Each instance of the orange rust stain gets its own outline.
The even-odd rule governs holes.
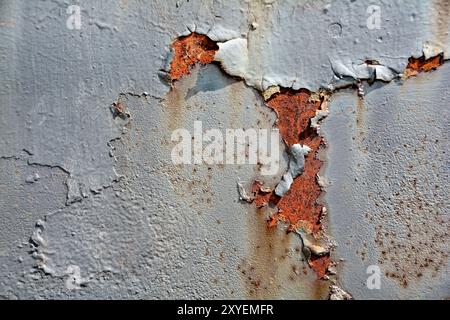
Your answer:
[[[300,143],[302,139],[312,130],[309,125],[310,118],[314,117],[317,109],[320,107],[320,101],[310,101],[311,93],[305,89],[301,89],[297,91],[283,89],[280,93],[274,94],[267,103],[269,107],[275,111],[278,117],[277,125],[281,135],[288,146],[296,143]]]
[[[207,36],[195,33],[191,33],[190,35],[180,37],[172,43],[172,48],[174,53],[170,68],[170,77],[172,81],[180,79],[183,75],[189,74],[191,67],[197,63],[206,64],[211,63],[214,59],[215,54],[218,49],[218,45]]]
[[[298,143],[306,145],[312,149],[305,157],[304,172],[295,179],[290,189],[278,202],[277,206],[279,210],[277,215],[274,220],[280,219],[290,224],[290,231],[301,227],[310,233],[317,233],[321,228],[321,215],[323,206],[316,202],[321,193],[321,189],[317,181],[317,175],[321,167],[322,163],[317,154],[320,148],[323,144],[323,140],[317,133],[315,129],[310,127],[310,119],[315,116],[316,112],[320,107],[322,101],[314,101],[310,99],[311,94],[308,90],[302,89],[298,91],[286,90],[274,95],[268,102],[268,106],[274,110],[278,116],[278,127],[283,138],[288,146]]]
[[[419,58],[412,58],[414,57],[409,58],[407,68],[406,66],[405,74],[407,77],[414,76],[421,72],[427,72],[433,70],[437,68],[443,64],[444,60],[443,54],[439,54],[439,55],[426,59],[423,56]]]
[[[322,279],[327,274],[329,266],[330,266],[331,260],[329,255],[324,255],[322,256],[311,256],[308,262],[310,266],[316,273],[318,277],[318,278]]]
[[[254,202],[257,208],[267,207],[269,203],[277,203],[279,199],[279,197],[273,192],[274,191],[269,189],[265,189],[260,181],[257,180],[253,182],[252,188],[252,192],[254,195]]]
[[[304,169],[303,173],[296,178],[291,186],[290,190],[278,201],[279,215],[285,221],[289,223],[291,229],[303,228],[309,233],[317,233],[321,228],[321,215],[323,206],[316,202],[321,193],[321,189],[317,182],[316,177],[323,163],[317,158],[316,154],[322,142],[321,138],[317,137],[309,142],[302,142],[311,147],[310,153],[306,156]]]

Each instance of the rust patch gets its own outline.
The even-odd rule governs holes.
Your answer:
[[[253,182],[252,188],[252,192],[254,196],[254,202],[257,208],[260,208],[265,207],[269,205],[269,203],[273,203],[275,204],[278,202],[279,198],[274,192],[273,190],[264,187],[260,181],[257,180]]]
[[[314,146],[309,145],[312,151],[306,156],[304,170],[302,174],[295,178],[290,190],[281,198],[277,205],[279,209],[278,215],[284,221],[290,224],[290,230],[302,228],[309,233],[316,234],[321,230],[321,215],[323,206],[316,202],[321,193],[321,189],[317,182],[316,177],[321,168],[322,162],[315,156],[322,142],[322,138],[318,141],[314,141]]]
[[[444,63],[444,57],[442,53],[438,55],[427,59],[423,56],[419,58],[412,58],[414,57],[409,58],[407,67],[406,68],[404,74],[406,78],[408,77],[415,76],[421,72],[426,72],[434,70],[440,66]]]
[[[180,37],[172,43],[172,48],[174,53],[170,68],[170,72],[169,74],[172,81],[180,79],[183,76],[190,73],[190,69],[197,63],[206,64],[211,63],[214,59],[215,54],[218,49],[218,45],[207,36],[195,33],[191,33],[190,35]]]
[[[255,196],[254,202],[257,208],[265,207],[271,204],[276,205],[278,212],[268,221],[267,228],[275,227],[280,220],[288,224],[288,231],[293,231],[301,228],[306,232],[318,238],[322,236],[322,226],[321,222],[323,207],[318,201],[322,191],[317,179],[322,163],[318,156],[319,150],[325,142],[311,125],[311,119],[316,116],[317,112],[321,107],[323,100],[318,94],[313,95],[310,91],[303,89],[296,91],[289,89],[281,89],[281,91],[271,96],[266,104],[277,113],[277,126],[285,143],[289,147],[295,144],[307,145],[311,150],[305,157],[304,171],[295,178],[288,192],[281,199],[271,190],[264,190],[262,185],[258,180],[253,183],[252,191]],[[330,255],[317,256],[312,255],[307,257],[309,266],[314,270],[320,279],[324,278],[331,262]]]
[[[302,174],[295,178],[290,190],[278,201],[277,206],[279,210],[275,219],[280,219],[288,223],[291,231],[298,228],[302,228],[309,233],[316,234],[321,228],[321,215],[323,206],[316,202],[321,193],[321,189],[317,181],[317,175],[321,167],[322,163],[317,154],[320,148],[323,144],[323,139],[317,134],[316,129],[310,126],[310,119],[314,117],[321,104],[321,100],[311,99],[311,94],[307,89],[302,89],[298,91],[288,90],[284,90],[280,93],[275,94],[268,102],[268,106],[274,110],[278,116],[278,127],[285,143],[289,146],[297,143],[306,145],[312,149],[306,156],[305,161],[304,170]]]
[[[311,118],[315,116],[316,112],[320,107],[321,102],[316,100],[311,99],[311,92],[305,89],[300,89],[299,91],[295,91],[287,89],[282,89],[282,91],[273,95],[267,103],[269,107],[275,111],[278,117],[277,126],[283,139],[288,147],[305,139],[307,135],[311,134],[312,129],[309,125]]]
[[[309,260],[308,262],[310,267],[315,271],[318,277],[318,278],[323,279],[328,272],[328,269],[331,263],[331,259],[329,254],[326,255],[320,256],[318,256],[312,255]]]
[[[119,117],[123,119],[129,118],[130,116],[130,115],[127,111],[127,107],[123,102],[117,101],[111,105],[111,111],[113,115],[114,118]]]

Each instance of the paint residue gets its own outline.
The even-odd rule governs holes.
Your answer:
[[[418,58],[411,57],[408,61],[408,64],[405,70],[404,75],[406,77],[416,76],[419,72],[428,72],[434,70],[440,66],[444,63],[444,57],[442,53],[440,54],[426,59],[425,56]]]

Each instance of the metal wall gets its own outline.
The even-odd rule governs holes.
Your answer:
[[[446,1],[323,1],[228,1],[48,0],[30,1],[0,0],[0,297],[7,299],[76,298],[240,298],[325,299],[348,297],[343,290],[356,299],[423,298],[448,298],[450,285],[448,268],[449,196],[449,104],[450,4]],[[317,129],[325,144],[317,156],[323,161],[318,178],[323,193],[316,201],[326,207],[322,228],[332,262],[325,276],[317,276],[306,251],[308,237],[298,229],[287,231],[283,221],[267,226],[278,207],[270,205],[262,209],[240,198],[238,182],[248,191],[256,179],[273,191],[287,169],[291,157],[281,137],[278,172],[268,177],[261,174],[261,166],[248,164],[175,165],[171,159],[173,130],[184,128],[193,133],[194,121],[201,121],[204,129],[270,129],[278,127],[277,114],[267,104],[264,93],[280,90],[308,90],[312,94],[325,92],[326,112]],[[213,63],[192,65],[189,73],[174,81],[170,75],[177,38],[194,33],[206,36],[218,46]],[[443,65],[411,76],[404,75],[411,57],[427,59],[440,55]],[[369,285],[373,270],[379,277],[378,287]]]

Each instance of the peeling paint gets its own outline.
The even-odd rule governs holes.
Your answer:
[[[311,233],[317,233],[320,229],[320,222],[322,206],[316,202],[322,190],[315,179],[320,169],[322,161],[317,158],[317,153],[324,141],[319,137],[315,129],[310,126],[310,120],[316,115],[316,111],[320,108],[320,101],[314,101],[310,100],[311,94],[306,90],[302,90],[295,92],[289,90],[275,95],[268,102],[268,106],[276,111],[278,118],[277,125],[284,140],[289,147],[295,144],[307,145],[310,150],[305,157],[303,169],[303,173],[294,180],[290,189],[280,200],[277,204],[279,211],[277,218],[287,221],[292,229],[300,228],[304,228]]]
[[[269,100],[271,96],[275,94],[280,92],[280,87],[278,86],[271,86],[262,92],[263,96],[263,97],[265,101]]]
[[[294,180],[297,176],[301,174],[304,168],[305,160],[305,156],[312,150],[308,146],[304,145],[297,144],[293,144],[289,150],[289,156],[290,156],[288,172],[283,175],[282,179],[276,187],[275,190],[275,194],[280,197],[283,197],[289,190]]]
[[[349,77],[354,79],[365,80],[371,80],[369,81],[379,80],[387,82],[391,81],[399,75],[396,72],[387,66],[381,65],[378,62],[369,60],[363,63],[355,65],[353,63],[350,67],[344,64],[340,61],[335,61],[332,67],[334,74],[339,78]]]
[[[276,203],[279,199],[275,193],[271,189],[264,187],[262,183],[257,180],[253,182],[252,188],[252,192],[255,196],[254,197],[254,202],[256,207],[259,208],[265,207],[269,205],[269,203]]]
[[[317,98],[313,98],[311,93],[305,89],[296,92],[291,90],[281,89],[277,86],[273,86],[262,93],[264,100],[268,100],[266,104],[278,114],[277,125],[285,142],[289,147],[290,160],[288,170],[284,175],[273,191],[264,187],[258,180],[254,182],[252,188],[253,196],[249,196],[241,183],[237,183],[240,199],[249,203],[254,202],[257,208],[267,207],[271,202],[277,204],[278,213],[270,219],[268,227],[274,227],[279,220],[287,222],[291,231],[297,228],[305,229],[308,233],[318,235],[321,230],[320,221],[323,207],[316,202],[322,190],[317,177],[321,162],[316,158],[316,154],[323,143],[317,132],[318,113],[323,117],[326,107],[321,107],[325,95],[317,95]],[[243,39],[235,39],[219,44],[219,51],[216,55],[216,60],[222,62],[223,70],[230,74],[244,78],[245,68],[245,55],[242,55],[247,45]],[[330,260],[328,252],[322,256],[314,254],[310,256],[308,262],[311,268],[316,271],[319,278],[323,278],[327,272]],[[306,192],[308,198],[303,208],[291,204],[292,198],[300,199],[304,202],[305,195],[299,196],[299,192]],[[286,196],[287,200],[284,199],[298,175],[302,176],[301,182],[296,184],[296,189]],[[312,156],[307,157],[308,153],[313,150],[304,142],[311,142],[315,148]],[[303,182],[307,182],[315,187],[315,191],[309,189]],[[315,119],[315,127],[310,125],[312,119]],[[308,172],[302,175],[307,163]],[[199,37],[193,33],[185,37]],[[180,59],[175,56],[172,62]],[[297,131],[292,131],[293,126]],[[210,63],[206,60],[202,63]],[[174,68],[172,63],[171,72]],[[177,41],[173,46],[177,46]],[[234,54],[234,58],[229,57]]]
[[[424,56],[417,58],[412,57],[408,59],[408,64],[406,68],[404,73],[405,77],[409,77],[414,76],[421,72],[428,72],[437,68],[443,64],[444,62],[443,54],[441,53],[437,55],[429,58],[427,58]]]
[[[215,60],[221,63],[222,68],[229,74],[237,77],[244,78],[248,71],[248,64],[247,43],[247,39],[238,38],[223,43],[219,43],[219,49],[216,55]]]
[[[243,183],[238,182],[237,184],[240,198],[241,201],[245,201],[250,203],[253,202],[254,198],[248,195],[246,189],[245,191],[245,187],[241,184]]]
[[[1,298],[224,298],[318,298],[343,299],[360,298],[412,298],[445,297],[448,290],[448,224],[445,214],[448,181],[446,145],[447,94],[449,43],[449,1],[383,1],[380,29],[366,27],[366,3],[357,1],[218,1],[146,2],[130,0],[104,6],[96,2],[82,9],[82,30],[65,30],[61,2],[4,1],[0,15],[0,61],[0,98],[2,106],[0,153],[0,189],[7,195],[0,200],[3,228],[0,233]],[[274,110],[285,146],[282,170],[270,179],[259,177],[260,166],[176,167],[167,158],[170,132],[201,118],[209,126],[272,127]],[[381,291],[364,288],[366,265],[376,263],[383,269]],[[308,152],[295,155],[296,148],[309,148]],[[333,263],[339,256],[347,259],[340,265]],[[337,249],[329,233],[340,239]]]
[[[278,114],[277,125],[285,142],[289,147],[290,160],[288,170],[284,175],[273,191],[263,187],[259,181],[254,182],[252,188],[253,196],[249,196],[242,184],[238,182],[239,199],[250,203],[254,201],[257,208],[267,207],[271,202],[277,205],[278,213],[271,218],[268,227],[274,227],[279,220],[287,222],[290,230],[301,228],[312,234],[318,235],[321,231],[321,215],[323,207],[317,201],[321,191],[321,186],[318,177],[321,161],[315,156],[323,142],[317,133],[318,122],[326,115],[326,102],[323,94],[313,96],[308,90],[302,89],[297,92],[286,89],[281,90],[278,86],[273,86],[262,93],[264,100],[268,100],[266,104]],[[241,39],[234,39],[224,43],[219,43],[219,51],[216,56],[216,60],[222,62],[222,66],[225,72],[244,78],[246,62],[242,60],[242,54],[246,49],[246,42]],[[328,253],[322,256],[314,254],[309,256],[308,261],[311,268],[316,271],[319,278],[324,278],[331,260]],[[314,149],[311,156],[307,156],[312,149],[306,144],[311,142]],[[301,199],[299,203],[304,206],[292,205],[298,201],[292,199]],[[296,187],[292,192],[288,193],[293,183]],[[185,37],[199,37],[193,33]],[[172,61],[171,73],[174,69]],[[314,118],[314,126],[310,124]],[[180,58],[174,57],[173,62]],[[302,174],[306,166],[307,171]],[[235,59],[228,56],[234,55]],[[206,59],[204,63],[210,63]],[[300,175],[301,179],[295,179]],[[324,101],[324,107],[321,106]],[[315,187],[310,189],[311,185]],[[173,46],[177,45],[176,41]]]

